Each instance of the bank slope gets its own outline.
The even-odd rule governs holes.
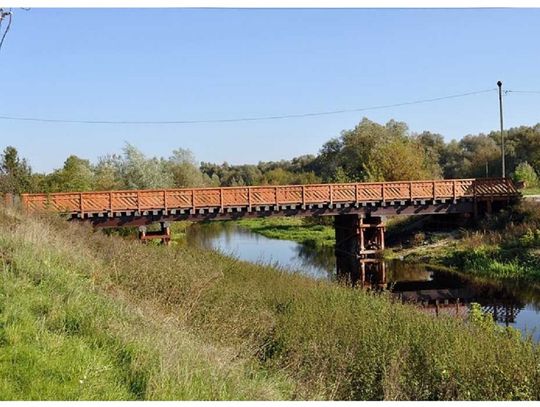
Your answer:
[[[512,399],[538,399],[540,395],[540,352],[531,342],[523,341],[515,331],[498,328],[481,317],[468,323],[445,317],[433,318],[411,307],[393,303],[385,297],[281,272],[271,268],[245,263],[211,252],[185,247],[146,246],[52,218],[31,218],[4,210],[0,214],[0,251],[2,266],[0,337],[0,399]]]

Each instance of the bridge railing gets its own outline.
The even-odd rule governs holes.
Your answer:
[[[247,207],[250,211],[253,206],[286,205],[297,205],[401,201],[473,198],[482,199],[497,199],[516,196],[520,194],[510,179],[492,178],[490,179],[466,179],[359,183],[291,185],[236,187],[198,188],[145,190],[127,190],[88,192],[75,192],[40,194],[22,194],[23,207],[32,212],[48,210],[57,212],[78,214],[112,212],[210,208]]]

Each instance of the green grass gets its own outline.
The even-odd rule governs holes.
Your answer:
[[[432,257],[443,264],[457,268],[461,271],[481,277],[504,281],[513,281],[529,283],[539,285],[540,279],[540,207],[538,203],[525,201],[513,207],[488,217],[481,221],[477,231],[463,231],[461,238],[454,245],[450,245],[442,250],[433,252]]]
[[[521,191],[523,195],[540,195],[540,188],[536,187],[534,188],[528,188],[524,189]]]
[[[211,345],[197,338],[171,317],[162,313],[150,303],[133,304],[111,280],[106,271],[112,264],[92,255],[80,240],[76,239],[69,242],[42,223],[28,218],[14,230],[6,231],[17,219],[4,217],[1,227],[0,254],[2,269],[0,288],[0,400],[126,400],[149,399],[269,399],[287,397],[286,382],[275,375],[271,377],[236,355],[232,349]],[[63,231],[77,232],[71,227]]]
[[[497,327],[482,317],[466,322],[450,317],[433,318],[408,305],[394,304],[389,298],[232,259],[213,252],[181,246],[162,247],[142,244],[94,231],[90,228],[46,218],[28,218],[7,212],[0,214],[0,252],[2,268],[0,315],[0,399],[501,399],[538,399],[540,395],[540,351],[532,342],[522,340],[516,331]]]
[[[294,241],[312,247],[333,247],[335,242],[335,236],[333,227],[328,225],[307,222],[305,218],[291,217],[269,217],[271,218],[253,219],[243,219],[235,222],[240,226],[269,238]]]

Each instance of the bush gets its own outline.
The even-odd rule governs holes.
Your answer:
[[[513,176],[515,181],[524,183],[525,187],[529,188],[538,186],[538,177],[536,172],[532,166],[526,162],[521,162],[516,168]]]

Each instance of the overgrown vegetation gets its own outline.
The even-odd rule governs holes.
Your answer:
[[[4,399],[366,399],[538,399],[540,395],[540,350],[530,341],[523,341],[516,332],[473,321],[467,323],[450,317],[433,318],[410,306],[392,303],[389,298],[281,272],[271,268],[241,262],[210,251],[181,246],[173,247],[148,246],[50,218],[27,218],[3,210],[0,220],[0,252],[2,268],[0,319],[0,397]]]
[[[463,271],[477,275],[505,280],[512,280],[516,279],[540,283],[540,204],[528,201],[523,201],[518,205],[500,212],[483,220],[478,230],[462,232],[462,237],[454,249],[449,252],[443,253],[442,258],[443,263],[456,267]]]

